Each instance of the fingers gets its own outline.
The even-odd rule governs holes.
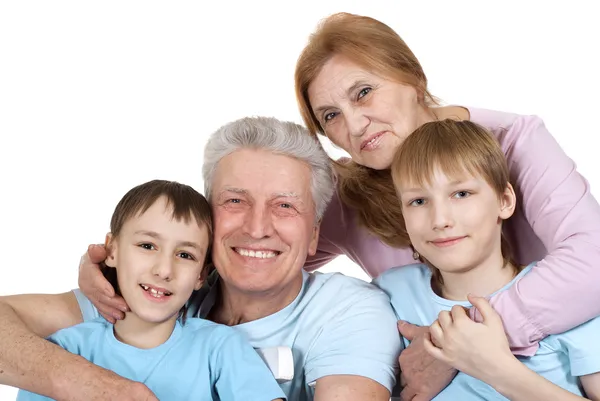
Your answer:
[[[439,321],[437,320],[429,327],[429,333],[424,337],[434,344],[439,348],[444,348],[444,331],[440,325]]]
[[[104,245],[98,244],[91,244],[93,245],[89,245],[87,253],[88,257],[89,255],[89,260],[91,263],[98,264],[102,262],[106,259],[107,255]]]
[[[400,397],[401,401],[412,401],[416,394],[416,391],[409,386],[405,387],[404,387],[400,394]]]
[[[105,319],[112,324],[115,324],[116,322],[115,318],[108,314],[106,314],[101,311],[99,311],[100,315]]]
[[[400,386],[403,388],[407,386],[407,380],[405,376],[401,372],[400,377]]]
[[[420,335],[427,331],[427,327],[418,326],[401,320],[398,323],[398,329],[401,335],[408,340],[412,342],[416,336]]]
[[[450,313],[453,322],[458,323],[465,319],[469,320],[470,321],[471,320],[467,314],[467,313],[464,307],[458,305],[454,305],[451,310]]]
[[[447,362],[442,349],[439,348],[434,345],[429,334],[424,337],[424,347],[427,352],[432,356],[437,359],[442,361]]]
[[[453,320],[451,315],[450,312],[446,311],[441,311],[438,316],[438,322],[442,329],[446,331],[449,330],[453,323]]]
[[[496,311],[492,308],[488,301],[484,297],[474,296],[469,294],[468,297],[469,302],[479,311],[483,319],[483,324],[498,324],[502,325],[500,317]]]

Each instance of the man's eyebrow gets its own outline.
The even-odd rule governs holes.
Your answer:
[[[219,192],[219,196],[220,196],[228,192],[232,192],[233,193],[246,195],[248,192],[248,191],[242,188],[232,187],[226,187],[221,191]]]

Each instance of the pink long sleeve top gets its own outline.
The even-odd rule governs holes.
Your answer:
[[[501,316],[514,354],[533,355],[537,349],[537,342],[548,335],[564,332],[600,314],[600,206],[590,193],[588,182],[577,172],[575,164],[564,152],[549,132],[540,118],[474,108],[469,108],[471,120],[491,130],[498,139],[507,158],[511,181],[514,186],[519,202],[515,213],[505,225],[504,231],[512,247],[517,262],[524,264],[539,261],[534,269],[515,285],[491,299],[491,304]],[[317,254],[308,260],[306,270],[314,270],[343,253],[359,265],[373,278],[390,268],[414,263],[411,250],[389,247],[359,225],[355,213],[341,202],[336,193],[323,218]],[[476,320],[482,319],[474,309],[471,313]]]

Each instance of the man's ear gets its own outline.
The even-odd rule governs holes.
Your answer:
[[[513,214],[515,210],[516,206],[516,197],[514,189],[510,183],[508,183],[503,193],[500,198],[499,205],[499,218],[503,220],[510,218]]]
[[[308,255],[312,256],[316,254],[319,238],[321,220],[319,220],[315,225],[312,233],[310,243],[309,241]]]
[[[107,253],[107,257],[104,263],[109,267],[116,268],[117,242],[115,238],[110,232],[106,235],[105,242],[105,248]]]

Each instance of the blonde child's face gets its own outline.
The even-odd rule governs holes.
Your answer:
[[[143,214],[130,218],[123,226],[118,238],[107,237],[109,255],[106,264],[117,268],[119,286],[122,294],[132,312],[142,320],[149,323],[160,323],[177,318],[178,313],[195,289],[199,289],[202,283],[200,279],[209,242],[208,231],[205,226],[197,224],[193,218],[189,223],[175,220],[164,198],[160,198]]]
[[[437,168],[428,185],[420,186],[406,179],[398,190],[402,204],[406,227],[411,241],[416,251],[442,272],[456,273],[470,270],[501,253],[501,223],[513,213],[515,200],[514,193],[510,184],[501,196],[481,177],[475,177],[467,173],[459,177],[450,177]]]

